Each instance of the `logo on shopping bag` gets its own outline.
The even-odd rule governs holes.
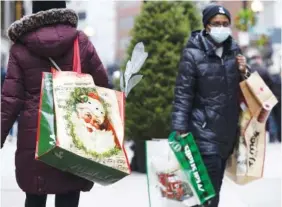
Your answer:
[[[180,152],[182,148],[180,144],[178,142],[174,141],[169,141],[169,144],[174,151],[176,152]]]
[[[192,172],[192,176],[193,176],[197,186],[195,187],[199,190],[198,191],[204,192],[205,190],[202,182],[201,179],[200,175],[198,171],[196,163],[195,163],[193,155],[189,147],[189,145],[185,145],[183,148],[180,143],[176,141],[169,141],[169,144],[172,150],[176,153],[184,153],[180,151],[184,151],[185,156],[187,159],[190,166]]]
[[[56,139],[55,134],[52,134],[48,137],[52,140],[48,142],[50,143],[49,144],[53,146],[54,145],[56,145]]]
[[[239,145],[235,152],[235,156],[237,160],[237,173],[238,175],[241,174],[245,175],[247,172],[248,159],[247,146],[246,144],[243,136],[240,136],[239,139]]]
[[[203,187],[203,186],[198,170],[191,151],[188,145],[187,144],[184,148],[184,152],[188,160],[196,182],[198,190],[202,192],[204,192],[205,191]]]
[[[257,95],[259,95],[263,93],[264,91],[264,87],[262,86],[260,87],[259,87],[257,91]]]
[[[54,152],[54,154],[57,158],[62,159],[63,159],[64,152],[62,151],[58,151],[60,152]]]
[[[249,153],[250,153],[249,164],[250,167],[256,162],[257,152],[258,136],[259,138],[260,133],[257,131],[256,130],[250,140],[250,144]]]

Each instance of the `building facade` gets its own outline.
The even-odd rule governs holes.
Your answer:
[[[246,6],[253,9],[254,12],[256,12],[257,23],[256,23],[255,27],[248,31],[249,39],[255,39],[261,35],[267,35],[270,39],[273,52],[272,58],[273,64],[268,70],[272,73],[278,73],[281,69],[281,40],[282,16],[281,12],[282,2],[281,0],[271,0],[267,1],[259,0],[254,0],[246,2]],[[217,2],[229,9],[234,19],[237,13],[242,9],[244,5],[244,1],[219,1]],[[255,1],[260,4],[260,11],[255,11],[251,4]],[[233,25],[233,33],[236,39],[238,39],[238,32]]]
[[[6,68],[8,60],[9,54],[10,44],[11,44],[7,36],[7,30],[10,24],[16,19],[15,2],[9,1],[0,1],[1,9],[1,48],[0,46],[1,52],[1,71],[2,69],[6,70],[8,68]]]
[[[0,46],[1,52],[1,69],[7,70],[7,66],[9,55],[9,51],[11,46],[11,42],[9,40],[7,36],[7,30],[10,25],[16,20],[20,19],[21,17],[25,15],[25,1],[0,1],[1,15],[1,48]]]
[[[282,55],[282,44],[281,40],[282,16],[281,12],[282,2],[281,0],[276,0],[278,1],[261,1],[261,2],[263,6],[263,11],[259,13],[258,14],[258,22],[256,28],[256,32],[261,34],[265,34],[269,36],[272,44],[273,52],[272,58],[273,64],[269,69],[271,73],[281,73],[282,63],[281,59]]]
[[[114,63],[115,59],[115,22],[114,1],[91,0],[87,1],[77,1],[73,0],[67,2],[67,7],[76,11],[79,17],[78,28],[86,33],[93,44],[94,45],[101,60],[105,66],[109,65]]]
[[[117,64],[121,64],[124,60],[127,48],[129,44],[131,39],[130,32],[132,29],[134,25],[135,17],[140,14],[141,9],[143,2],[144,1],[116,1],[115,3],[116,19],[116,53],[115,57],[116,61]]]
[[[126,51],[129,45],[131,38],[130,31],[133,29],[134,25],[135,18],[140,14],[142,5],[145,1],[140,0],[137,0],[133,1],[115,1],[116,19],[116,54],[115,58],[117,64],[121,64],[124,60],[125,59]],[[199,1],[195,2],[197,7],[201,10],[209,1],[210,0],[201,0],[203,1]]]

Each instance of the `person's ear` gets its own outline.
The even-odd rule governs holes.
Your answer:
[[[210,26],[208,25],[206,25],[205,29],[207,34],[210,32]]]

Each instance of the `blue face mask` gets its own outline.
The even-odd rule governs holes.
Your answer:
[[[210,33],[209,33],[211,37],[212,37],[215,42],[220,43],[224,42],[231,34],[231,29],[228,27],[211,27]]]

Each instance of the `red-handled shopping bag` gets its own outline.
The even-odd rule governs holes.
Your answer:
[[[71,173],[84,178],[104,185],[113,183],[130,174],[130,169],[126,153],[123,146],[124,130],[124,106],[125,102],[124,93],[105,88],[96,87],[91,75],[81,73],[81,67],[79,53],[78,40],[76,39],[74,45],[74,50],[73,71],[53,71],[53,73],[48,75],[48,81],[52,84],[53,96],[53,109],[51,109],[52,101],[49,99],[49,111],[51,115],[53,111],[53,118],[48,120],[39,119],[39,127],[42,132],[46,125],[50,125],[52,119],[55,126],[50,130],[49,128],[43,135],[39,131],[37,149],[37,159],[42,161],[54,167]],[[41,97],[41,106],[44,106],[45,102],[43,93]],[[54,65],[59,69],[55,62],[51,59]],[[41,107],[40,114],[45,111]],[[49,123],[44,125],[44,121]],[[42,89],[44,91],[44,84]]]

